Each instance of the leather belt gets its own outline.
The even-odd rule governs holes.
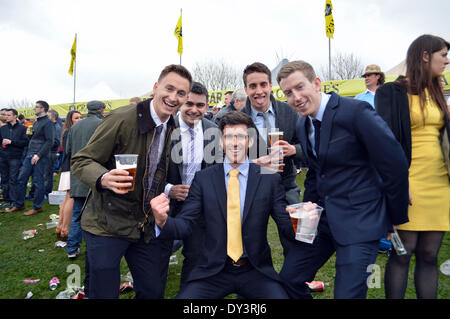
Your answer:
[[[229,264],[234,265],[232,266],[239,267],[244,266],[250,264],[248,258],[241,258],[237,261],[236,262],[229,257],[227,255],[226,263]]]

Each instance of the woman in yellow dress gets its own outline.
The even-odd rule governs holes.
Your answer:
[[[441,86],[441,77],[446,66],[450,62],[447,55],[450,47],[449,42],[439,37],[430,35],[423,35],[412,42],[407,52],[406,67],[406,77],[400,77],[394,82],[384,84],[376,91],[375,100],[376,111],[388,124],[401,145],[410,164],[409,171],[410,204],[408,212],[409,222],[398,226],[398,233],[408,253],[402,256],[392,253],[386,266],[385,281],[386,298],[404,298],[407,285],[410,257],[415,253],[416,261],[414,280],[417,298],[437,298],[438,272],[437,258],[445,233],[450,227],[450,189],[448,163],[448,150],[441,147],[444,140],[448,142],[450,130],[448,109]]]

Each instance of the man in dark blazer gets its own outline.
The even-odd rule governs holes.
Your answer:
[[[335,93],[327,94],[320,92],[321,83],[310,64],[303,61],[294,61],[285,65],[278,74],[277,78],[289,104],[301,115],[297,124],[297,135],[305,152],[309,166],[305,182],[304,200],[317,203],[325,209],[320,220],[318,234],[312,245],[300,242],[291,247],[280,275],[285,281],[290,296],[294,298],[312,298],[305,283],[313,280],[318,269],[336,252],[336,272],[334,292],[335,298],[365,298],[367,291],[368,266],[376,262],[379,239],[385,236],[392,227],[407,221],[408,193],[408,165],[401,147],[386,124],[367,102],[341,97]]]
[[[249,137],[247,130],[254,125],[250,117],[240,112],[232,111],[222,117],[219,128],[223,134],[222,145],[225,152],[224,164],[217,164],[197,172],[182,209],[176,218],[168,216],[169,199],[163,194],[150,201],[156,224],[162,229],[159,238],[182,238],[188,236],[199,218],[203,218],[205,223],[205,236],[202,246],[202,253],[198,263],[189,276],[188,283],[180,292],[176,298],[222,298],[232,293],[236,293],[246,298],[284,298],[288,297],[276,272],[273,267],[270,248],[267,242],[267,227],[269,215],[276,221],[278,230],[293,240],[294,232],[288,215],[285,211],[286,203],[280,176],[276,174],[260,174],[260,166],[249,162],[247,157],[248,147],[252,145],[253,139]],[[239,226],[237,241],[231,242],[233,226],[229,223],[234,211],[240,219],[235,225]],[[231,246],[240,242],[240,253],[234,254]],[[233,201],[239,203],[240,213],[229,204]],[[238,180],[239,187],[238,192],[231,183],[233,178]]]
[[[299,203],[300,190],[295,181],[297,173],[293,163],[294,157],[302,158],[302,150],[295,135],[296,125],[298,114],[286,103],[275,99],[272,94],[271,71],[263,63],[255,62],[245,68],[243,75],[244,87],[248,97],[245,107],[240,111],[249,115],[254,122],[257,129],[258,135],[253,145],[250,149],[249,154],[250,160],[259,158],[267,154],[268,143],[267,138],[269,128],[277,128],[283,132],[283,140],[287,142],[283,148],[285,165],[282,173],[280,173],[286,192],[286,199],[289,204]],[[263,113],[267,114],[268,118],[266,123]]]
[[[283,161],[284,167],[280,173],[285,191],[288,204],[300,203],[300,190],[295,180],[297,173],[296,169],[294,165],[294,160],[303,160],[302,149],[296,138],[295,130],[298,114],[286,103],[275,99],[272,94],[271,72],[267,66],[260,62],[256,62],[247,66],[244,70],[243,74],[244,88],[248,97],[246,105],[241,111],[249,115],[255,124],[257,132],[254,143],[249,152],[249,158],[258,164],[263,165],[259,160],[267,154],[268,143],[267,139],[268,133],[271,128],[276,128],[283,132],[283,142],[278,143],[283,149],[284,157]],[[283,238],[283,234],[279,234],[280,241],[286,254],[289,248],[288,239]]]
[[[223,162],[223,152],[220,145],[220,131],[215,123],[203,117],[209,107],[208,102],[208,92],[205,86],[198,82],[193,82],[187,101],[179,108],[179,113],[175,118],[175,123],[176,129],[172,132],[171,153],[167,178],[167,183],[165,189],[165,194],[168,195],[171,201],[171,207],[170,216],[174,217],[179,213],[188,194],[193,175],[198,171],[218,162]],[[184,239],[182,253],[184,257],[180,282],[180,289],[186,284],[188,276],[195,265],[200,254],[200,249],[203,241],[204,225],[202,221],[194,226],[192,234]],[[167,257],[166,258],[163,276],[167,278],[167,269],[170,256],[172,252],[172,246],[170,243]]]

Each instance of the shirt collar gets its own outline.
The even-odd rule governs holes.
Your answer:
[[[247,157],[244,163],[243,163],[238,167],[236,168],[239,172],[241,174],[246,177],[247,177],[249,170],[249,165],[250,165],[248,157]],[[229,175],[228,174],[233,168],[228,162],[226,156],[223,163],[225,175]]]
[[[274,111],[272,104],[272,102],[270,102],[270,104],[268,108],[265,112],[261,112],[257,111],[252,107],[254,106],[249,107],[251,108],[251,113],[252,119],[256,119],[257,115],[259,114],[257,113],[268,113],[269,111],[273,114],[275,114]]]
[[[180,127],[180,129],[183,133],[189,130],[190,127],[185,123],[180,114],[178,118]],[[194,128],[193,128],[195,132],[199,132],[198,131],[201,126],[201,119],[194,124]]]
[[[310,119],[311,120],[315,119],[320,121],[321,122],[322,122],[324,113],[326,108],[326,106],[331,96],[331,95],[320,92],[321,96],[321,101],[318,112],[317,113],[315,117],[315,118],[311,116],[308,116]]]
[[[165,125],[167,125],[168,120],[169,122],[170,117],[164,122],[161,121],[156,112],[154,108],[153,101],[152,99],[150,102],[150,110],[151,116],[153,120],[154,121],[156,126],[158,126],[162,124]]]

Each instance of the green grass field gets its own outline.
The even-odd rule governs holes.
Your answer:
[[[24,299],[30,290],[33,294],[33,299],[54,299],[58,293],[64,290],[67,282],[71,282],[76,276],[76,270],[78,265],[81,275],[81,284],[84,278],[84,260],[85,246],[83,242],[81,249],[81,255],[74,261],[68,260],[65,248],[55,248],[55,244],[58,240],[55,235],[55,228],[46,229],[45,223],[50,221],[49,215],[59,213],[59,207],[44,202],[44,212],[33,216],[23,216],[23,212],[7,214],[0,214],[0,299]],[[333,256],[322,268],[318,273],[315,279],[325,282],[325,291],[312,294],[318,299],[333,299],[334,267],[335,260]],[[176,254],[179,263],[169,266],[168,276],[165,297],[170,299],[175,297],[178,291],[183,256],[179,250]],[[275,269],[279,272],[283,263],[283,255],[275,223],[271,220],[269,225],[268,238],[272,248],[272,253]],[[379,267],[379,288],[369,288],[368,293],[368,299],[385,299],[383,279],[387,255],[379,254],[376,263]],[[450,299],[450,278],[439,272],[439,284],[438,299]],[[450,258],[450,237],[447,232],[439,254],[439,265]],[[413,257],[411,263],[408,287],[406,294],[407,299],[416,299],[413,279],[413,267],[415,262]],[[34,238],[23,240],[22,231],[36,228],[38,233]],[[62,285],[54,291],[49,290],[49,280],[54,277],[58,277]],[[297,176],[297,182],[303,189],[304,171]],[[127,274],[129,270],[124,260],[122,260],[121,269],[121,274]],[[40,282],[33,284],[24,284],[23,279],[40,279]],[[134,298],[134,292],[121,294],[120,298]],[[32,202],[28,200],[26,204],[27,209],[31,208]],[[59,184],[56,177],[55,188]],[[234,294],[227,298],[235,298]]]

